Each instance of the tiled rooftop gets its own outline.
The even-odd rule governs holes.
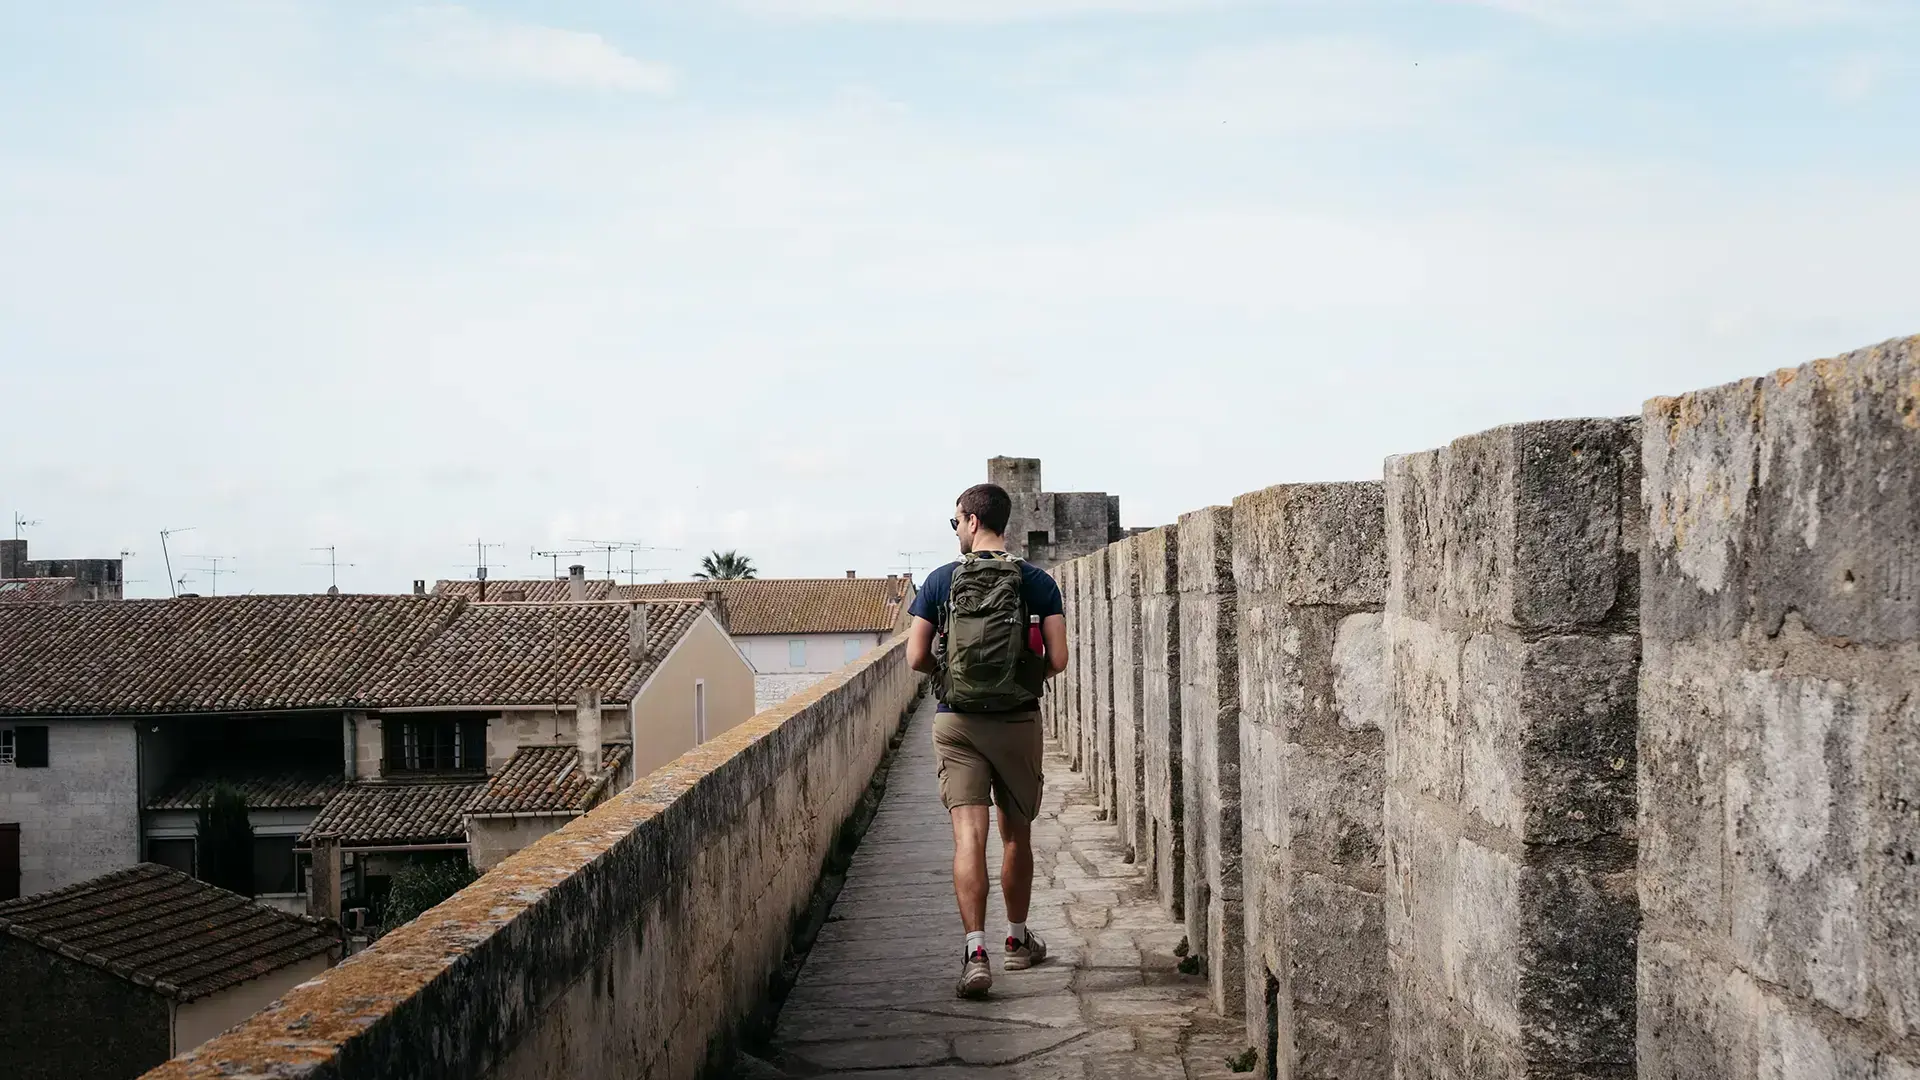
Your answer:
[[[703,605],[684,603],[648,604],[648,651],[645,661],[636,664],[627,653],[632,603],[472,604],[440,635],[414,655],[396,664],[368,694],[385,708],[412,705],[535,706],[571,702],[582,688],[595,687],[609,704],[628,701],[700,615]]]
[[[77,584],[77,579],[70,577],[55,577],[51,578],[32,578],[0,579],[0,604],[43,603],[59,603],[70,599]]]
[[[0,715],[115,715],[344,707],[365,704],[369,680],[443,629],[465,605],[442,597],[293,595],[0,605]]]
[[[148,810],[195,810],[223,782],[236,788],[246,799],[249,809],[298,809],[324,806],[345,784],[340,773],[284,770],[268,772],[234,772],[183,777],[171,782],[147,802]]]
[[[412,781],[371,781],[349,784],[330,801],[296,842],[309,847],[315,835],[337,836],[343,848],[465,843],[466,838],[462,812],[487,786],[485,779],[457,780],[433,779]]]
[[[588,810],[607,788],[611,780],[631,757],[631,745],[609,744],[602,748],[601,777],[590,780],[579,768],[580,755],[576,747],[569,745],[526,747],[518,749],[503,769],[489,780],[479,797],[466,810],[476,814],[564,812]]]
[[[0,931],[128,980],[184,1003],[339,948],[339,941],[316,919],[279,912],[165,867],[143,864],[58,890],[0,904]]]
[[[486,602],[506,602],[512,594],[518,593],[522,602],[561,602],[572,600],[567,579],[523,579],[489,580],[486,584]],[[476,580],[443,580],[436,581],[433,593],[437,595],[455,597],[476,601],[481,600],[480,583]],[[589,579],[585,582],[588,601],[613,599],[614,582],[607,579]]]
[[[909,594],[910,579],[900,578],[759,579],[657,583],[614,586],[615,599],[701,599],[709,589],[719,588],[726,604],[730,632],[735,635],[773,635],[829,633],[891,633],[901,625],[903,607]]]

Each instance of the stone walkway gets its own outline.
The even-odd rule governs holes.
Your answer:
[[[1050,752],[1041,818],[1035,823],[1036,883],[1029,925],[1049,942],[1049,961],[1024,973],[1000,971],[1006,919],[998,888],[999,843],[988,844],[994,883],[987,927],[996,978],[990,1000],[967,1002],[954,996],[963,938],[951,887],[952,830],[938,795],[930,700],[916,713],[894,763],[885,796],[853,860],[847,882],[781,1013],[773,1049],[787,1074],[883,1078],[1069,1080],[1233,1077],[1226,1060],[1246,1048],[1243,1026],[1212,1015],[1201,978],[1179,975],[1175,952],[1184,934],[1150,896],[1143,866],[1128,865],[1115,825],[1100,820],[1094,797],[1060,754]]]

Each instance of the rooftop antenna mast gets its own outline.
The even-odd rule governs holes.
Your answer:
[[[168,549],[168,540],[170,536],[189,531],[194,531],[195,527],[180,528],[160,530],[159,534],[162,544],[171,594],[177,598],[180,587],[184,584],[185,574],[176,579],[171,569],[170,555]]]
[[[630,569],[632,565],[632,555],[639,552],[676,551],[683,549],[670,547],[649,546],[640,541],[607,541],[576,538],[569,538],[568,542],[587,544],[594,550],[604,552],[606,559],[606,572],[609,579],[614,576],[613,555],[615,551],[627,551],[630,555]]]
[[[235,557],[222,555],[191,555],[185,557],[207,561],[209,565],[203,568],[202,572],[210,576],[212,580],[210,591],[212,596],[218,596],[218,579],[220,575],[233,573],[236,571],[221,568],[220,563],[224,561],[235,561]]]
[[[905,560],[904,566],[895,567],[892,569],[903,570],[911,578],[915,573],[917,557],[924,555],[934,555],[938,553],[931,551],[902,551],[897,553]]]
[[[23,529],[40,525],[43,521],[36,519],[26,519],[18,510],[13,513],[13,539],[17,541],[22,539],[21,534]]]
[[[486,558],[486,552],[488,548],[504,548],[504,543],[486,543],[477,538],[475,542],[476,554],[476,563],[475,572],[478,583],[479,599],[484,602],[486,595],[486,587],[489,565]]]
[[[349,563],[340,563],[337,558],[337,549],[335,544],[312,548],[311,550],[328,553],[329,559],[325,562],[310,562],[303,565],[312,566],[327,566],[330,571],[330,593],[338,594],[337,571],[340,567],[354,568],[357,564]]]
[[[558,560],[562,557],[580,557],[594,553],[599,549],[577,549],[571,550],[530,551],[530,558],[549,557],[553,560],[553,568],[552,575],[557,581],[560,577],[558,566]]]

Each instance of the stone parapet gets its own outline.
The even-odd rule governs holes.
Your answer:
[[[1649,537],[1643,557],[1645,658],[1641,674],[1639,893],[1645,920],[1639,958],[1639,1066],[1646,1080],[1920,1076],[1920,796],[1920,339],[1908,339],[1713,389],[1649,402],[1643,414]]]
[[[1233,501],[1233,573],[1237,593],[1246,947],[1245,1017],[1252,1046],[1272,1048],[1278,1076],[1304,1080],[1389,1076],[1387,949],[1384,925],[1384,666],[1381,618],[1387,585],[1382,484],[1376,483],[1277,485]]]
[[[503,861],[475,884],[236,1027],[147,1075],[154,1079],[312,1075],[411,1079],[629,1076],[692,1077],[725,1059],[738,1025],[760,1001],[784,957],[794,917],[805,909],[841,825],[850,819],[921,681],[906,665],[903,635],[799,695],[678,758],[569,825]]]

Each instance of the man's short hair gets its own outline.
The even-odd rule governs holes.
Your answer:
[[[973,486],[964,491],[957,500],[957,509],[962,514],[971,514],[977,516],[982,527],[995,534],[1004,534],[1011,516],[1012,502],[1008,493],[998,485],[987,483]]]

